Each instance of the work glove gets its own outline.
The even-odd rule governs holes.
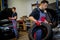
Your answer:
[[[35,24],[38,26],[40,26],[42,22],[43,22],[47,19],[45,17],[41,17],[41,20],[39,21],[35,21]]]
[[[36,21],[35,23],[38,27],[39,25],[40,27],[41,23],[40,21]]]

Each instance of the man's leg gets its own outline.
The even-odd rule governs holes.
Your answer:
[[[18,33],[17,26],[17,22],[14,20],[12,20],[13,26],[13,28],[16,38],[18,38]]]
[[[37,32],[36,30],[36,40],[41,40],[42,38],[42,30],[40,28]]]

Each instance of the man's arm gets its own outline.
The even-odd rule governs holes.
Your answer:
[[[17,16],[13,16],[15,17],[9,17],[10,20],[12,20],[15,19],[13,20],[17,19]]]
[[[16,14],[15,12],[14,17],[9,17],[10,20],[14,20],[12,19],[16,20],[17,18],[17,12]]]
[[[36,22],[36,19],[33,18],[35,17],[31,16],[28,18],[32,21]]]
[[[38,8],[35,8],[30,15],[29,18],[31,21],[36,22],[34,23],[38,26],[40,26],[40,21],[38,21],[39,15],[38,13],[40,12],[36,9]]]
[[[39,23],[41,22],[37,20],[32,16],[30,16],[29,19],[34,22],[36,22],[34,23],[38,26],[42,25]]]

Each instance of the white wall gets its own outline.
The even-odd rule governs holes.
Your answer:
[[[31,4],[36,3],[36,0],[8,0],[8,6],[9,8],[16,7],[17,8],[18,18],[19,20],[21,16],[27,15],[27,16],[31,13],[32,9]],[[50,3],[55,2],[55,0],[51,0],[49,1]],[[40,2],[42,0],[37,0]]]

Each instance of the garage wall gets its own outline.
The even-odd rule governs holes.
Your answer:
[[[32,9],[31,4],[37,3],[36,2],[36,0],[8,0],[8,6],[9,8],[14,7],[18,8],[17,9],[18,17],[19,20],[21,16],[27,15],[27,16],[31,13]],[[56,1],[54,0],[49,0],[51,1],[47,0],[51,3]],[[37,0],[40,2],[42,0]]]

